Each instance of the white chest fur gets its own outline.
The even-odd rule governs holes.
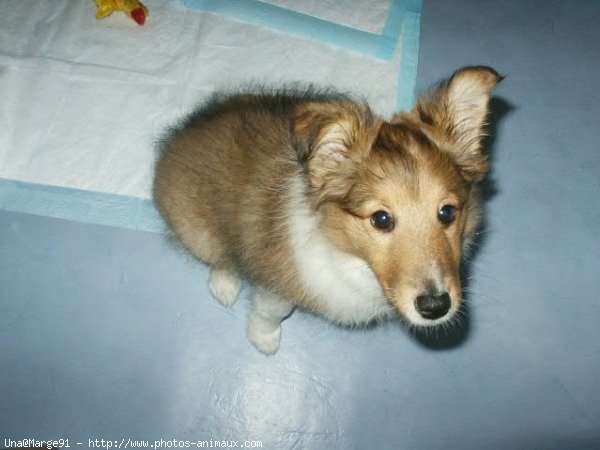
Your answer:
[[[365,261],[342,251],[333,244],[319,227],[318,219],[312,211],[306,199],[302,180],[298,176],[292,180],[289,225],[294,260],[299,276],[308,295],[327,318],[336,323],[351,325],[362,324],[392,314],[392,307],[385,298],[379,283],[371,269]]]

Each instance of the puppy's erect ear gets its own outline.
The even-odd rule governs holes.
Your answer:
[[[355,165],[369,153],[381,122],[366,105],[343,101],[339,102],[308,102],[297,107],[291,126],[293,142],[298,158],[306,168],[312,188],[317,194],[318,204],[327,199],[339,198],[346,194],[349,188],[348,182],[354,173]]]
[[[503,79],[494,69],[482,66],[474,66],[461,69],[454,73],[451,78],[442,83],[432,94],[419,99],[414,110],[420,121],[427,125],[430,136],[440,148],[452,154],[466,179],[474,181],[482,179],[488,171],[488,159],[482,148],[482,142],[485,135],[491,95],[498,82]]]

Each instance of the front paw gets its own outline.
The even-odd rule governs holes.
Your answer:
[[[273,330],[268,330],[255,324],[250,324],[247,332],[247,336],[251,343],[261,352],[267,355],[270,355],[276,353],[280,345],[281,333],[281,326],[279,326]]]
[[[210,273],[209,287],[212,294],[223,306],[227,307],[232,306],[239,294],[241,289],[242,281],[238,274],[232,271],[219,269],[212,269]]]

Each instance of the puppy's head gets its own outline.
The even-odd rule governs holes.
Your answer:
[[[339,248],[366,260],[378,279],[390,303],[412,324],[426,326],[439,324],[451,318],[461,305],[460,263],[464,249],[478,226],[480,217],[479,183],[488,172],[488,158],[482,146],[491,93],[501,78],[492,68],[468,67],[458,71],[429,95],[419,99],[414,111],[397,114],[389,123],[375,117],[367,107],[350,102],[315,103],[300,107],[294,121],[293,132],[299,157],[305,164],[315,208],[322,213],[322,228]]]

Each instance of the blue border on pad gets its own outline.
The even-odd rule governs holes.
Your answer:
[[[62,187],[30,183],[0,178],[0,209],[17,212],[103,225],[112,226],[136,230],[156,232],[165,232],[167,228],[151,200],[140,198]]]
[[[393,58],[401,33],[401,27],[404,13],[414,7],[415,0],[393,0],[382,34],[375,34],[315,17],[310,15],[294,11],[258,0],[181,0],[184,6],[194,9],[221,14],[234,19],[290,34],[313,39],[357,52],[364,53],[379,59],[388,60]]]
[[[422,0],[394,0],[383,31],[381,35],[366,32],[292,11],[256,0],[182,0],[183,4],[195,8],[223,14],[239,20],[306,37],[367,54],[379,59],[390,60],[394,55],[399,39],[403,39],[402,67],[399,79],[396,104],[398,110],[409,109],[414,105],[418,58]],[[151,200],[147,199],[69,188],[30,183],[0,178],[0,208],[5,210],[142,231],[165,233],[166,227]]]
[[[422,0],[393,0],[382,34],[371,33],[257,0],[182,0],[183,5],[190,8],[220,14],[244,22],[250,23],[274,30],[315,40],[369,55],[382,60],[391,60],[395,53],[399,40],[403,39],[402,66],[397,91],[396,110],[410,109],[414,105],[420,33],[420,17],[422,9]]]
[[[416,97],[416,91],[417,74],[419,54],[420,30],[420,22],[422,6],[422,0],[405,0],[402,5],[405,9],[401,26],[403,43],[402,63],[400,76],[397,89],[396,110],[411,110],[415,103]]]

